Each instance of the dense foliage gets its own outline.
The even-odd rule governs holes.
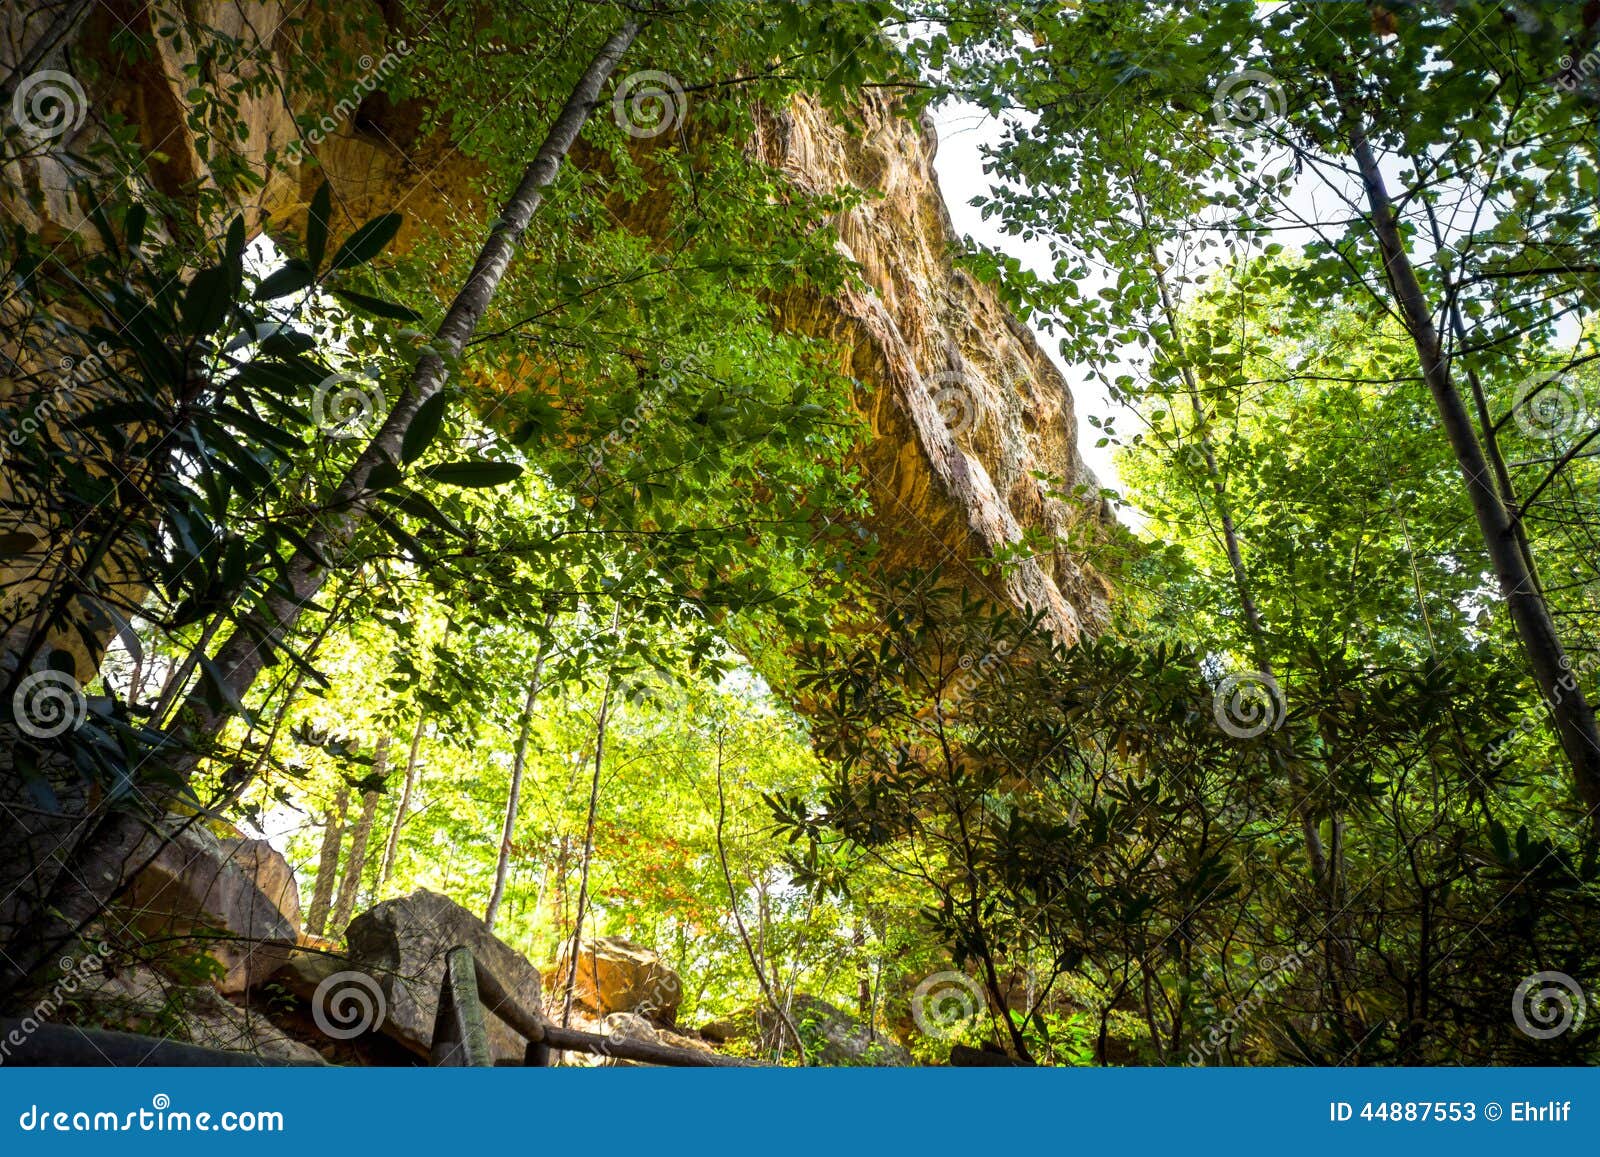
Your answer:
[[[961,1043],[1052,1064],[1566,1063],[1596,1058],[1600,1025],[1567,1008],[1570,1031],[1536,1035],[1508,1012],[1526,976],[1600,976],[1600,756],[1590,699],[1600,647],[1596,498],[1596,29],[1579,8],[1449,5],[692,3],[652,12],[631,52],[691,95],[693,114],[646,150],[620,117],[590,115],[465,345],[443,352],[439,332],[495,221],[395,241],[408,207],[350,221],[327,182],[266,225],[240,210],[271,176],[225,160],[250,86],[207,95],[214,182],[178,190],[150,177],[132,126],[114,124],[80,169],[95,236],[70,245],[15,229],[3,238],[8,426],[0,546],[10,560],[0,706],[20,796],[41,813],[142,817],[169,811],[227,819],[286,848],[305,885],[308,932],[335,939],[360,907],[424,887],[455,897],[541,966],[577,936],[620,934],[659,951],[685,978],[685,1024],[816,995],[935,1061]],[[906,114],[965,100],[995,118],[983,209],[1018,246],[961,253],[1112,405],[1089,419],[1117,454],[1123,524],[1072,545],[1118,581],[1115,625],[1068,647],[1032,615],[976,600],[951,572],[888,573],[878,566],[853,451],[866,436],[859,391],[830,345],[774,323],[784,295],[837,292],[857,276],[829,221],[870,189],[806,189],[755,161],[747,144],[765,112],[802,93],[839,112],[880,86],[898,92]],[[488,2],[407,18],[405,56],[368,99],[426,110],[407,130],[471,158],[490,205],[506,199],[628,5]],[[24,689],[50,672],[86,689],[84,725],[46,735],[19,726]],[[362,68],[347,46],[293,75],[307,132]],[[43,942],[86,926],[53,879],[24,934]],[[384,444],[380,428],[436,355],[448,376]],[[160,32],[237,71],[237,41],[188,24]],[[266,659],[256,678],[218,661],[231,638]],[[649,234],[621,225],[617,205],[652,205]],[[290,27],[311,36],[330,15],[316,4]],[[956,1014],[930,1002],[932,982],[955,988]],[[769,1030],[757,1048],[793,1059],[791,1042]]]

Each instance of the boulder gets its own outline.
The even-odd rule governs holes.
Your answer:
[[[177,985],[151,968],[134,965],[84,976],[74,995],[78,1019],[97,1026],[140,1033],[226,1051],[247,1053],[270,1060],[301,1063],[321,1063],[322,1057],[308,1045],[292,1039],[268,1019],[261,1008],[235,1005],[209,985]]]
[[[815,1065],[838,1066],[908,1066],[914,1063],[910,1053],[881,1032],[875,1033],[866,1023],[821,999],[798,993],[791,1000],[789,1013],[806,1047],[808,1062]],[[727,1019],[709,1023],[700,1029],[701,1036],[715,1043],[772,1041],[781,1033],[788,1045],[787,1030],[765,1004],[739,1012]]]
[[[674,1026],[683,988],[679,976],[652,951],[619,937],[600,937],[580,944],[574,991],[574,1002],[603,1015],[622,1012],[636,1012],[661,1025]],[[564,989],[570,965],[570,944],[564,944],[555,967],[552,994],[559,995]]]
[[[301,935],[299,894],[294,874],[284,857],[266,842],[239,835],[221,838],[199,821],[187,825],[174,820],[173,838],[133,880],[121,903],[124,918],[150,939],[193,938],[222,970],[215,984],[225,994],[238,994],[264,979],[283,963]]]
[[[342,974],[346,990],[361,998],[361,989],[366,993],[359,1015],[372,1008],[370,1030],[380,1032],[424,1057],[431,1045],[447,951],[460,944],[471,948],[478,969],[491,971],[510,998],[531,1014],[541,1007],[541,975],[523,956],[494,936],[481,919],[448,898],[424,889],[403,898],[381,902],[352,921],[346,932],[350,971]],[[486,1022],[495,1059],[521,1062],[527,1045],[523,1037],[496,1015],[493,1005],[486,1005]],[[320,987],[324,1003],[336,1001],[340,989],[329,976]],[[335,1004],[325,1011],[331,1021],[338,1022],[341,1009]],[[327,966],[303,963],[310,972]]]

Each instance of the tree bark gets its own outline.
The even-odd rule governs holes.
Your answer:
[[[349,789],[341,785],[335,797],[333,806],[326,815],[313,894],[305,921],[305,930],[312,935],[324,936],[327,919],[331,908],[339,863],[349,800]]]
[[[360,892],[369,842],[374,825],[379,794],[376,789],[364,792],[362,812],[351,834],[351,844],[333,913],[333,930],[341,933],[351,920]],[[371,774],[374,779],[382,778],[387,773],[387,757],[391,739],[385,734],[375,749]]]
[[[1361,117],[1343,91],[1340,105],[1346,120],[1349,147],[1360,174],[1390,287],[1419,358],[1422,373],[1465,482],[1465,489],[1512,622],[1536,682],[1553,717],[1559,741],[1574,776],[1576,795],[1592,821],[1600,809],[1600,732],[1593,709],[1572,672],[1572,666],[1519,543],[1511,514],[1506,508],[1467,409],[1452,380],[1432,314],[1401,235],[1389,194]]]
[[[600,100],[600,91],[639,31],[639,22],[630,19],[604,43],[579,79],[490,234],[466,280],[385,421],[339,484],[326,506],[337,512],[307,534],[307,549],[296,550],[285,569],[284,583],[294,596],[268,595],[264,611],[254,611],[220,648],[214,661],[233,697],[242,698],[270,656],[271,649],[282,644],[306,604],[319,592],[327,574],[324,562],[348,548],[363,525],[376,494],[366,486],[369,475],[380,465],[400,462],[402,439],[420,407],[444,387],[447,376],[446,358],[458,357],[486,312],[532,218],[576,138]],[[226,720],[228,708],[213,709],[198,690],[186,703],[189,735],[200,740],[215,734]]]
[[[369,791],[364,794],[362,812],[352,832],[351,844],[333,913],[331,931],[341,935],[353,917],[360,889],[366,854],[377,806],[378,793]]]
[[[540,688],[540,678],[545,655],[541,649],[526,695],[520,721],[519,735],[515,751],[495,877],[485,916],[485,924],[492,931],[508,877],[516,822],[519,810],[521,790],[526,760],[526,753],[533,711]]]
[[[568,1027],[573,1003],[583,926],[587,905],[589,876],[593,850],[599,791],[608,721],[612,679],[608,674],[603,692],[596,723],[595,751],[581,865],[580,880],[573,930],[570,942],[569,964],[564,985],[562,1028]]]
[[[398,844],[402,827],[405,821],[417,780],[418,754],[426,716],[419,713],[409,747],[402,791],[390,828],[379,880],[380,886],[387,883],[392,875],[397,856]]]
[[[1251,656],[1258,672],[1276,687],[1276,677],[1270,654],[1269,642],[1243,557],[1240,538],[1206,423],[1207,418],[1193,373],[1186,361],[1180,369],[1197,427],[1199,441],[1230,568],[1251,649]],[[1325,889],[1331,874],[1318,822],[1308,806],[1306,783],[1292,767],[1274,737],[1267,738],[1267,754],[1274,771],[1296,792],[1296,807],[1300,809],[1302,837],[1314,881]],[[1149,238],[1149,226],[1142,194],[1133,190],[1166,324],[1180,353],[1183,347],[1177,312],[1157,250]]]
[[[295,552],[284,569],[282,582],[239,626],[217,652],[215,666],[234,701],[242,701],[275,648],[283,645],[305,606],[320,591],[327,574],[324,562],[344,552],[364,524],[374,497],[366,482],[376,466],[399,461],[402,439],[421,405],[444,388],[447,359],[459,354],[483,317],[526,229],[576,138],[600,100],[600,92],[642,26],[632,17],[605,41],[582,73],[481,250],[473,268],[384,423],[335,490],[327,506],[336,512],[306,534],[306,547]],[[0,980],[0,997],[15,990],[97,916],[123,888],[127,865],[155,853],[162,841],[134,812],[112,809],[87,824],[41,913],[10,945]],[[173,726],[177,751],[168,761],[179,782],[184,784],[233,710],[229,704],[213,709],[198,689],[189,696]]]
[[[760,957],[753,946],[739,911],[739,898],[729,867],[724,839],[726,806],[722,772],[722,737],[719,732],[716,768],[718,811],[715,833],[718,856],[729,897],[730,909],[740,939],[765,998],[794,1044],[800,1065],[804,1067],[807,1063],[807,1053],[799,1032],[788,1010],[778,998],[768,978]]]

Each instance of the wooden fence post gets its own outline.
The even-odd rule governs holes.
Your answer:
[[[470,948],[458,945],[446,954],[445,969],[430,1051],[430,1063],[435,1066],[474,1067],[491,1067],[494,1063],[479,997],[475,964]]]

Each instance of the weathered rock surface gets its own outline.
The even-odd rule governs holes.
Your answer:
[[[316,1050],[288,1036],[269,1020],[262,1008],[234,1004],[209,985],[179,985],[152,969],[135,965],[110,973],[98,972],[84,979],[73,998],[88,1011],[88,1022],[165,1039],[183,1040],[201,1047],[248,1053],[272,1060],[318,1063],[322,1058]]]
[[[286,960],[301,933],[298,886],[286,859],[265,841],[240,837],[219,838],[201,822],[183,829],[133,881],[121,904],[126,918],[150,939],[193,937],[224,970],[216,985],[223,993],[238,994],[267,977]]]
[[[981,574],[975,563],[1037,531],[1056,540],[1104,516],[1093,477],[1078,454],[1072,398],[1062,375],[993,291],[952,264],[954,234],[932,167],[936,142],[929,128],[899,115],[887,97],[865,96],[850,126],[804,98],[764,115],[751,151],[806,191],[858,188],[869,195],[837,219],[842,248],[860,265],[865,283],[831,296],[798,296],[776,303],[775,323],[783,329],[833,339],[840,363],[866,385],[858,401],[872,434],[857,456],[875,505],[872,527],[884,547],[878,561],[886,570],[943,565],[950,579],[1015,607],[1030,603],[1065,640],[1105,621],[1109,588],[1065,547],[1026,562],[1003,578]],[[267,177],[247,207],[251,229],[303,207],[313,186],[326,177],[351,224],[403,204],[407,218],[396,249],[470,229],[491,216],[480,168],[446,140],[419,135],[424,109],[372,94],[353,114],[331,117],[314,150],[318,166],[265,168],[265,157],[296,139],[290,110],[316,112],[318,96],[280,91],[302,38],[355,43],[355,27],[373,11],[359,3],[327,9],[316,27],[278,35],[267,67],[206,62],[212,88],[240,82],[243,137],[229,142],[229,164],[244,163]],[[3,214],[47,238],[63,237],[83,224],[83,205],[72,191],[78,161],[118,114],[135,126],[148,157],[144,178],[170,192],[216,182],[187,94],[195,46],[176,47],[156,34],[154,6],[134,5],[120,15],[94,4],[87,19],[44,67],[80,69],[93,116],[57,146],[7,165],[0,191]],[[246,50],[259,43],[259,29],[280,29],[300,6],[256,0],[198,0],[186,7],[190,22],[236,37]],[[12,66],[39,33],[23,5],[0,18],[0,65]],[[615,206],[621,222],[647,235],[661,224],[659,197]],[[157,58],[139,62],[112,55],[108,47],[124,22],[129,34],[158,45]],[[1052,498],[1035,473],[1052,477],[1060,491],[1085,490],[1082,501]],[[330,92],[357,78],[327,77]],[[440,269],[441,285],[465,271]]]
[[[789,1014],[806,1047],[809,1063],[818,1065],[887,1067],[912,1065],[913,1061],[908,1051],[881,1033],[875,1033],[861,1020],[821,999],[805,994],[796,994],[790,1003]],[[709,1023],[700,1029],[700,1035],[716,1044],[744,1041],[775,1040],[777,1033],[787,1031],[769,1007],[762,1005],[739,1013],[725,1020]]]
[[[460,944],[471,948],[477,967],[492,972],[512,1000],[531,1013],[540,1007],[541,974],[518,953],[493,935],[478,917],[446,897],[421,889],[404,898],[381,902],[355,919],[346,931],[350,968],[370,977],[382,992],[384,1008],[380,1023],[373,1027],[423,1057],[430,1049],[447,951]],[[487,1006],[486,1021],[495,1058],[521,1062],[527,1045],[524,1039]]]
[[[653,952],[620,937],[602,937],[580,943],[574,990],[574,1002],[600,1014],[637,1013],[660,1025],[675,1025],[682,992],[680,977]],[[556,964],[551,983],[552,999],[563,996],[570,966],[570,945],[564,945]]]

